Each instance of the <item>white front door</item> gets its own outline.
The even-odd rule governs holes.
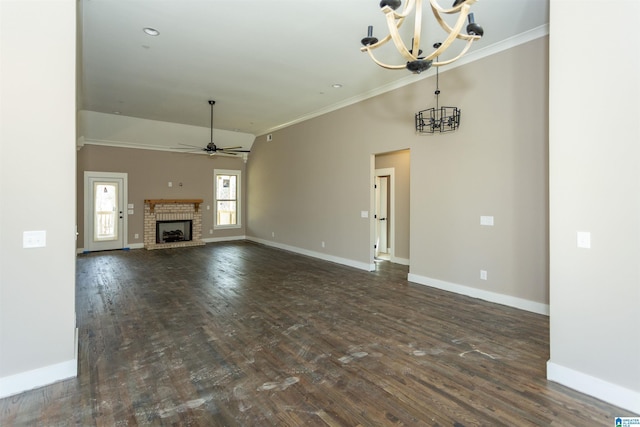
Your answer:
[[[85,210],[84,245],[86,251],[94,251],[122,249],[126,246],[127,216],[126,202],[127,173],[89,172],[85,172]]]

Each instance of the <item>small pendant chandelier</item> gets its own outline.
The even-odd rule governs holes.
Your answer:
[[[460,116],[461,112],[459,108],[453,107],[439,106],[439,69],[436,67],[436,88],[435,92],[436,98],[436,107],[422,110],[415,114],[415,121],[416,133],[421,134],[429,134],[449,132],[458,129],[460,122]],[[440,42],[433,45],[436,49],[440,46]]]

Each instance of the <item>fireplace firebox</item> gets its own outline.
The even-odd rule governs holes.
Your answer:
[[[192,220],[169,220],[167,221],[156,221],[156,244],[166,243],[192,241]]]

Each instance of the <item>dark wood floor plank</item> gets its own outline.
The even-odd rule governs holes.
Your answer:
[[[549,350],[549,323],[546,317],[406,282],[407,267],[380,262],[375,272],[366,272],[247,242],[227,242],[198,247],[151,251],[139,250],[83,254],[77,260],[77,310],[79,333],[79,377],[0,400],[0,425],[7,426],[119,426],[467,426],[612,425],[614,416],[632,416],[627,412],[544,379]]]

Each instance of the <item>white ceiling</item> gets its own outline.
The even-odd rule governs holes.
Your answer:
[[[207,99],[215,99],[214,128],[260,135],[287,125],[411,82],[430,74],[432,70],[419,76],[405,70],[391,71],[380,68],[359,50],[368,25],[374,25],[374,35],[382,39],[387,33],[383,15],[376,0],[226,0],[81,0],[82,70],[81,109],[98,112],[205,127],[209,127],[210,115]],[[485,37],[473,45],[470,58],[506,40],[548,25],[548,0],[479,0],[472,7],[477,22],[484,27]],[[444,34],[431,15],[429,5],[424,5],[428,15],[424,20],[422,39],[427,47],[443,39]],[[160,31],[160,36],[150,37],[143,32],[144,27],[152,27]],[[441,0],[442,7],[450,7],[453,0]],[[343,85],[338,89],[331,87],[335,83]]]

